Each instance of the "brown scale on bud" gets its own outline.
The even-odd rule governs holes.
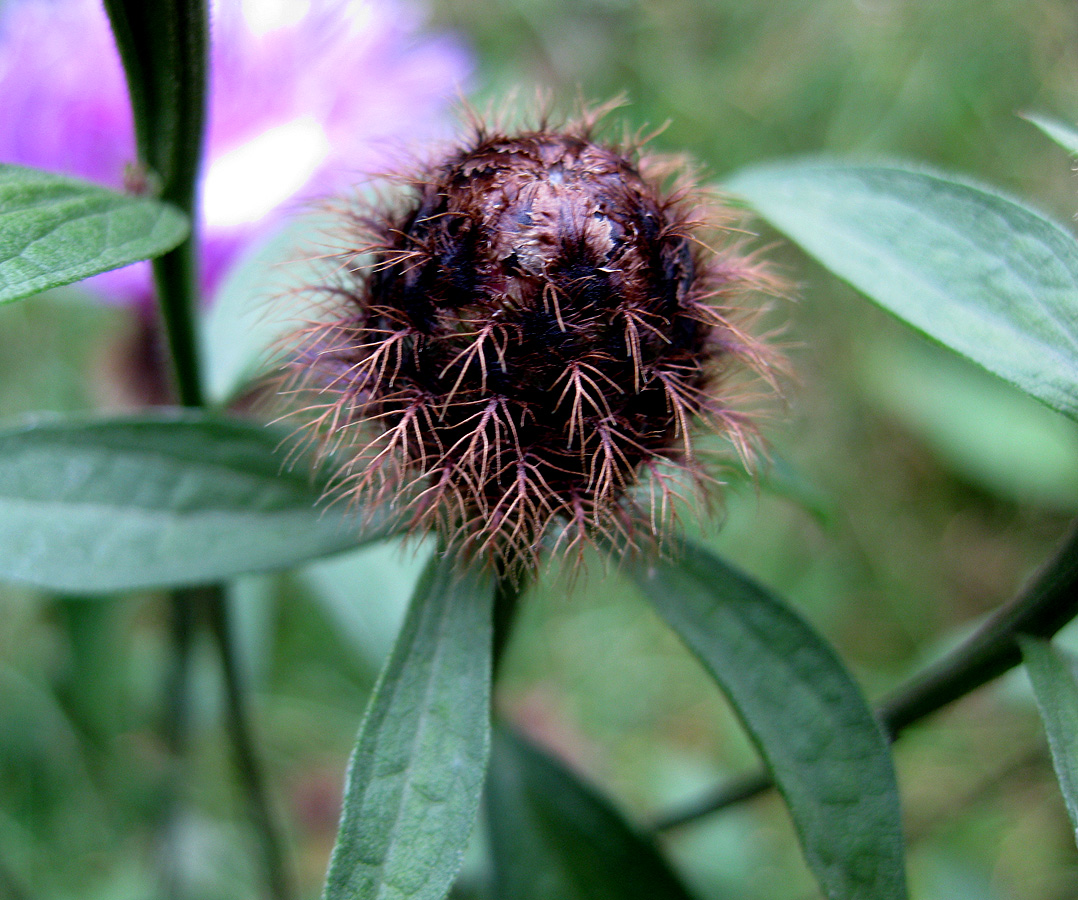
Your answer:
[[[542,129],[505,136],[478,127],[471,142],[409,179],[410,199],[392,211],[352,213],[353,249],[344,254],[340,282],[325,288],[327,316],[301,332],[294,367],[299,383],[314,391],[315,431],[325,452],[342,451],[350,461],[339,482],[347,495],[367,505],[393,504],[411,530],[437,532],[467,557],[481,556],[511,570],[536,567],[543,543],[574,552],[598,538],[632,546],[659,536],[679,485],[707,478],[694,445],[695,428],[722,433],[745,454],[751,427],[722,390],[732,369],[767,370],[761,346],[733,323],[734,304],[748,290],[768,287],[766,276],[754,259],[704,245],[722,232],[705,224],[716,217],[691,186],[662,191],[663,163],[597,143],[590,121],[559,131]]]

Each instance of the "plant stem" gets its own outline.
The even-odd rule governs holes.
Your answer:
[[[188,241],[152,262],[160,309],[172,367],[172,377],[177,400],[183,407],[201,407],[206,404],[200,378],[194,304],[196,273],[193,247]]]
[[[1021,652],[1015,637],[1022,634],[1049,639],[1078,614],[1078,522],[1075,522],[1057,554],[1041,570],[1033,581],[1010,603],[1000,609],[972,636],[959,648],[930,667],[904,687],[884,700],[879,707],[879,716],[892,739],[906,727],[1002,674],[1021,662]]]
[[[192,231],[185,243],[153,261],[154,282],[170,357],[176,398],[183,407],[204,407],[206,400],[200,377],[197,334],[198,280],[198,186],[204,140],[209,32],[206,0],[104,0],[127,77],[140,160],[158,185],[161,199],[180,208],[190,218]],[[170,747],[179,755],[186,745],[186,672],[190,665],[192,607],[205,606],[211,633],[220,652],[228,706],[228,726],[241,781],[259,836],[271,893],[278,900],[292,897],[280,840],[264,791],[263,779],[255,754],[232,647],[223,587],[219,585],[173,592],[171,598],[175,627],[173,638],[175,660],[167,728]]]
[[[283,848],[283,842],[271,810],[260,764],[256,752],[235,652],[229,615],[228,599],[221,587],[216,585],[202,589],[202,602],[206,610],[211,634],[220,656],[226,694],[227,722],[236,765],[239,772],[249,813],[255,824],[271,896],[278,900],[287,900],[294,896],[293,883]]]
[[[176,846],[181,818],[181,805],[178,786],[184,782],[182,767],[186,758],[189,740],[189,695],[188,690],[194,641],[196,610],[192,590],[174,591],[170,598],[169,610],[170,614],[169,637],[171,659],[165,687],[166,706],[163,734],[168,756],[167,782],[165,788],[163,842],[163,895],[170,900],[180,900],[183,896],[181,871],[183,864]]]
[[[177,399],[184,406],[202,406],[204,398],[199,378],[195,316],[197,308],[198,185],[204,139],[209,31],[206,0],[103,0],[125,71],[131,102],[140,162],[145,166],[159,190],[160,199],[179,208],[190,218],[192,233],[182,245],[153,261],[155,287],[170,354]]]
[[[1078,615],[1078,523],[1077,519],[1056,554],[1012,601],[1000,609],[960,646],[911,680],[880,703],[875,712],[892,742],[906,728],[1011,669],[1022,660],[1016,636],[1025,634],[1048,639]],[[679,827],[728,806],[751,798],[773,787],[773,780],[765,771],[759,771],[738,777],[681,807],[660,815],[651,824],[652,831],[663,831]]]

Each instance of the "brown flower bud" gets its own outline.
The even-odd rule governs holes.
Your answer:
[[[344,448],[351,462],[341,480],[344,490],[364,504],[394,504],[413,529],[438,532],[467,556],[481,555],[509,568],[535,566],[545,537],[560,548],[578,548],[599,537],[633,543],[657,533],[680,474],[704,477],[692,439],[697,423],[728,436],[744,451],[749,426],[719,390],[732,366],[763,368],[761,346],[731,322],[732,303],[747,290],[764,286],[763,272],[753,259],[705,247],[701,218],[714,219],[697,191],[684,186],[665,193],[655,161],[595,141],[590,121],[559,131],[541,129],[508,136],[478,128],[471,142],[411,178],[411,196],[392,211],[355,213],[349,221],[364,236],[344,255],[341,282],[325,289],[330,314],[301,335],[295,367],[303,382],[318,390],[316,430],[326,450]]]

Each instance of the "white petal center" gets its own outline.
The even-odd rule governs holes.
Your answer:
[[[304,187],[330,153],[330,142],[320,123],[308,115],[269,129],[212,160],[205,178],[203,193],[203,215],[208,228],[226,229],[257,222]]]
[[[242,0],[242,13],[249,29],[255,36],[262,36],[276,30],[296,25],[307,15],[311,7],[311,0]]]

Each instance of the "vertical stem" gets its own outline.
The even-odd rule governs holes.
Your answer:
[[[171,375],[178,402],[186,407],[200,407],[205,405],[205,397],[202,389],[198,360],[198,342],[195,324],[196,268],[194,246],[186,241],[177,248],[153,261],[154,277],[172,370]]]
[[[139,158],[158,184],[160,199],[178,207],[190,217],[192,231],[186,242],[152,263],[161,316],[171,354],[174,384],[181,405],[202,406],[204,400],[199,377],[195,316],[197,309],[198,186],[204,140],[209,32],[206,0],[103,0],[125,71],[132,107]]]
[[[184,782],[183,773],[189,742],[189,685],[195,630],[196,611],[191,591],[176,591],[170,598],[169,642],[172,656],[166,679],[165,692],[166,708],[164,714],[163,735],[168,755],[162,854],[163,858],[163,895],[170,900],[182,900],[183,895],[181,871],[182,861],[176,846],[181,817],[182,804],[178,786]]]
[[[193,648],[196,617],[191,590],[176,591],[170,606],[170,643],[174,652],[167,680],[167,706],[164,736],[168,748],[175,757],[181,757],[187,749],[190,711],[187,687],[190,675],[191,652]]]
[[[159,182],[161,199],[177,206],[191,217],[192,235],[175,250],[154,260],[153,269],[159,307],[168,345],[177,400],[186,407],[205,406],[199,368],[196,318],[198,299],[197,254],[198,184],[204,138],[209,31],[206,0],[104,0],[124,67],[131,100],[140,160]],[[230,638],[223,589],[219,585],[196,590],[179,590],[172,593],[174,670],[170,684],[169,745],[179,755],[186,745],[186,674],[190,664],[192,603],[206,605],[211,631],[220,652],[227,697],[229,731],[246,797],[259,834],[272,895],[280,900],[291,897],[278,834],[269,809],[251,737]]]
[[[263,773],[257,755],[235,652],[227,596],[219,586],[212,586],[202,590],[211,633],[220,655],[226,695],[227,721],[235,762],[240,776],[249,813],[256,827],[270,894],[276,900],[287,900],[294,896],[291,877],[283,848],[283,844],[268,798]]]

